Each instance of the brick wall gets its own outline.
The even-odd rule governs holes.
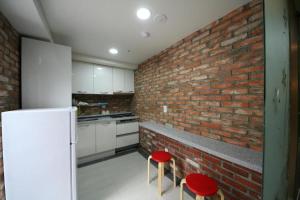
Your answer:
[[[20,56],[19,39],[19,35],[13,27],[9,23],[5,18],[0,12],[0,112],[16,109],[20,108]],[[5,200],[4,189],[3,169],[2,150],[2,138],[1,127],[0,130],[0,190],[0,200]]]
[[[195,32],[155,56],[140,64],[135,74],[135,94],[136,112],[142,120],[153,120],[160,123],[168,123],[179,129],[218,140],[256,150],[262,151],[263,136],[264,92],[264,45],[263,40],[264,36],[263,17],[263,2],[259,0],[253,0],[248,4],[233,11],[218,20]],[[168,105],[168,113],[163,113],[163,105]]]
[[[105,107],[112,113],[121,112],[131,112],[133,111],[132,104],[133,96],[132,94],[116,95],[91,95],[73,94],[73,99],[74,97],[76,101],[81,101],[91,103],[107,102],[109,104]],[[79,108],[80,115],[86,115],[101,114],[102,108],[100,107],[85,107],[83,106]]]
[[[185,145],[165,136],[156,133],[144,128],[140,128],[140,144],[143,150],[145,150],[149,153],[156,150],[165,150],[166,147],[175,159],[177,167],[177,176],[184,177],[188,174],[197,172],[206,174],[209,176],[214,178],[218,183],[218,185],[224,193],[226,200],[257,200],[261,199],[262,193],[262,176],[261,174],[245,168],[224,160],[222,158],[216,157],[189,146]]]

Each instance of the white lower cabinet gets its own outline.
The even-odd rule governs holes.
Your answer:
[[[102,120],[104,121],[98,120],[100,121],[86,122],[78,123],[78,127],[77,131],[78,135],[78,140],[76,148],[77,152],[77,157],[80,158],[88,156],[105,152],[109,152],[118,148],[124,147],[139,143],[138,122],[116,123],[116,121],[108,121]]]
[[[139,128],[138,126],[138,122],[131,122],[127,123],[123,123],[117,124],[117,135],[120,135],[130,133],[138,132]]]
[[[96,152],[102,152],[112,150],[116,148],[116,122],[114,121],[103,121],[105,122],[100,122],[96,124]]]
[[[77,153],[77,157],[82,157],[90,155],[95,153],[96,152],[95,143],[95,125],[86,123],[87,124],[78,124],[78,142],[76,148]]]
[[[139,135],[138,131],[139,129],[138,122],[136,121],[132,121],[130,122],[119,122],[117,125],[116,131],[117,135],[117,148],[120,148],[132,145],[140,143],[139,142]]]
[[[140,143],[139,142],[139,134],[137,133],[132,133],[134,134],[122,135],[117,137],[117,148],[121,148],[123,147],[132,145]]]

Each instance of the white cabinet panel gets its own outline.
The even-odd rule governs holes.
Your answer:
[[[91,94],[94,92],[94,69],[93,65],[85,63],[77,62],[73,62],[73,65],[72,70],[73,68],[72,75],[72,92],[76,94],[80,93],[84,93]]]
[[[113,92],[113,87],[112,83],[113,79],[113,71],[111,67],[97,66],[98,65],[94,66],[94,94],[112,94]]]
[[[128,93],[134,93],[134,71],[132,70],[124,70],[125,78],[125,92]]]
[[[115,68],[113,68],[113,92],[118,93],[124,92],[125,88],[125,73],[123,69]]]
[[[115,149],[116,147],[116,122],[114,121],[109,121],[107,122],[103,121],[105,122],[100,122],[96,124],[96,152],[102,152]]]
[[[102,94],[125,93],[134,93],[134,71],[132,70],[122,69],[103,66],[84,63],[78,62],[73,62],[72,91],[75,94]]]
[[[138,126],[138,122],[127,122],[129,123],[125,123],[117,124],[117,135],[120,135],[129,133],[138,132],[139,128]]]
[[[22,38],[21,66],[22,68],[21,78],[22,106],[23,109],[36,108],[47,108],[68,107],[72,105],[71,76],[72,71],[71,56],[71,48],[64,46],[42,41],[26,38]]]
[[[79,124],[78,127],[78,142],[76,147],[77,153],[77,157],[81,157],[90,155],[95,153],[96,152],[95,145],[95,124]]]
[[[117,148],[119,148],[135,144],[138,144],[139,142],[139,134],[137,133],[135,134],[133,134],[122,136],[117,137]]]

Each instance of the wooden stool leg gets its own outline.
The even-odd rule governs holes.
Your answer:
[[[165,168],[163,167],[165,166],[164,163],[161,163],[161,189],[160,193],[162,196],[163,186],[164,172]]]
[[[162,171],[161,169],[162,177],[163,180],[165,172],[164,166],[165,166],[163,162],[162,164]]]
[[[151,154],[148,158],[148,164],[147,177],[147,181],[149,185],[150,182],[150,161],[152,157]]]
[[[161,197],[162,193],[162,171],[161,173],[162,167],[162,163],[158,163],[158,192]]]
[[[205,197],[201,196],[198,196],[197,194],[196,199],[197,200],[205,200]]]
[[[217,192],[220,197],[221,200],[224,200],[224,195],[222,191],[222,190],[219,189],[218,192]]]
[[[173,184],[175,189],[176,187],[176,170],[175,159],[174,158],[170,159],[172,160],[173,167],[172,165],[173,169]]]
[[[180,185],[180,200],[183,200],[183,186],[186,182],[186,179],[182,179]]]

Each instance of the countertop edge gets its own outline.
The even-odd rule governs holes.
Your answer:
[[[128,117],[121,117],[117,118],[103,117],[101,119],[101,117],[96,120],[88,121],[82,120],[84,121],[78,120],[77,119],[77,123],[81,124],[82,123],[92,123],[104,121],[115,121],[126,120],[135,119],[139,119],[139,117],[137,116],[130,116]]]

